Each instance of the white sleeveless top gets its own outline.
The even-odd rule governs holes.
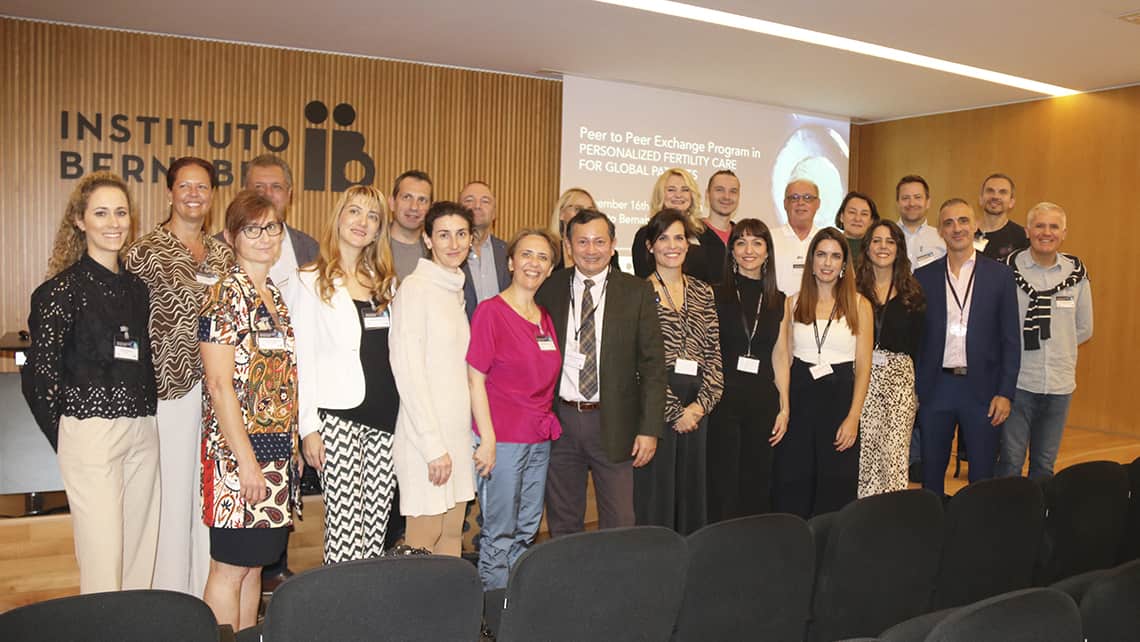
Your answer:
[[[827,326],[827,319],[818,319],[817,325],[820,338],[823,342],[822,349],[818,354],[813,325],[792,321],[793,356],[811,365],[816,365],[821,362],[831,365],[854,361],[856,352],[856,336],[851,332],[845,317],[839,320],[834,318],[824,340],[824,331]]]

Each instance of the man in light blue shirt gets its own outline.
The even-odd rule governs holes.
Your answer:
[[[904,234],[912,272],[946,255],[946,245],[938,230],[928,224],[927,215],[930,205],[929,187],[925,179],[918,175],[908,175],[901,178],[896,185],[896,199],[900,225]]]
[[[1023,327],[1021,364],[1011,414],[1004,426],[997,476],[1019,476],[1029,447],[1029,478],[1040,479],[1052,476],[1072,394],[1076,387],[1075,374],[1079,345],[1091,338],[1093,330],[1093,308],[1091,288],[1084,266],[1077,257],[1058,252],[1067,232],[1066,212],[1056,204],[1044,202],[1033,207],[1027,214],[1028,249],[1014,251],[1006,258],[1018,285],[1018,305]]]

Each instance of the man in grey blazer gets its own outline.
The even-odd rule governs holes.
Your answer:
[[[553,406],[564,432],[552,445],[546,488],[547,519],[552,537],[583,531],[588,471],[593,476],[601,529],[634,525],[633,494],[633,468],[644,466],[653,458],[663,426],[666,379],[663,341],[653,290],[648,282],[610,267],[615,241],[614,223],[602,213],[586,209],[567,222],[566,232],[575,268],[555,272],[540,288],[536,299],[552,316],[564,362]]]
[[[496,200],[487,182],[475,180],[468,183],[459,194],[458,202],[472,211],[474,220],[471,248],[467,259],[462,267],[465,277],[464,289],[466,313],[470,320],[478,303],[497,295],[509,285],[511,280],[507,265],[506,243],[490,233],[496,214]]]

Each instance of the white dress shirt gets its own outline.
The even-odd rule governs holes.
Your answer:
[[[565,330],[566,334],[565,350],[567,354],[577,352],[578,348],[576,333],[579,329],[581,317],[581,307],[585,286],[584,281],[586,277],[575,267],[571,284],[572,300]],[[606,270],[590,278],[595,282],[591,290],[591,295],[596,306],[594,313],[595,345],[597,353],[596,363],[600,366],[600,351],[602,343],[603,323],[606,299],[605,286],[611,267]],[[600,384],[599,392],[589,398],[584,397],[579,390],[579,370],[563,365],[559,391],[560,398],[569,401],[598,402],[600,398]]]
[[[913,232],[904,224],[900,220],[900,226],[904,234],[907,250],[912,272],[925,265],[945,256],[947,252],[945,242],[941,237],[936,229],[924,221],[917,231]]]
[[[784,225],[772,231],[772,235],[775,254],[775,264],[778,288],[788,297],[796,295],[800,290],[802,275],[808,260],[807,254],[810,243],[820,228],[813,226],[802,241],[790,225]]]
[[[296,256],[289,231],[287,227],[282,232],[281,250],[278,259],[270,268],[269,275],[280,291],[287,306],[291,308],[296,304],[299,285],[297,273],[299,267],[297,263]]]
[[[970,288],[970,282],[976,263],[976,252],[972,251],[970,257],[960,268],[959,275],[955,277],[947,260],[947,274],[949,281],[946,286],[947,332],[944,351],[943,366],[947,368],[967,367],[966,334],[970,312],[974,298],[973,294],[977,284]],[[953,327],[960,323],[963,330],[959,336],[952,331]],[[963,309],[960,311],[953,292],[957,291],[957,301],[963,303]],[[950,289],[952,283],[954,290]]]

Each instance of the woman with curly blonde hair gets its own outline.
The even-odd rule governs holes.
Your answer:
[[[142,280],[122,268],[121,258],[132,231],[132,204],[125,182],[113,173],[99,172],[81,178],[66,207],[49,264],[48,279],[32,293],[29,323],[31,343],[22,373],[23,393],[39,426],[58,453],[59,466],[71,511],[82,593],[151,588],[158,534],[160,494],[158,437],[155,420],[156,390],[148,332],[149,294]]]
[[[671,168],[666,170],[658,177],[651,195],[649,211],[655,213],[665,209],[679,210],[685,215],[686,221],[685,226],[689,235],[689,250],[683,268],[684,273],[708,282],[709,278],[705,265],[705,254],[697,238],[705,231],[705,224],[701,216],[701,201],[700,190],[695,179],[690,172],[682,168]],[[648,248],[647,228],[644,226],[637,231],[631,248],[635,275],[641,278],[647,278],[654,271],[656,264]]]
[[[371,187],[357,185],[345,191],[333,209],[321,236],[319,258],[299,271],[301,285],[293,310],[297,341],[301,403],[299,425],[305,459],[322,474],[325,508],[324,562],[328,564],[381,555],[392,502],[394,476],[391,453],[399,399],[389,360],[388,341],[391,319],[390,307],[396,276],[389,240],[390,215],[383,194]]]

